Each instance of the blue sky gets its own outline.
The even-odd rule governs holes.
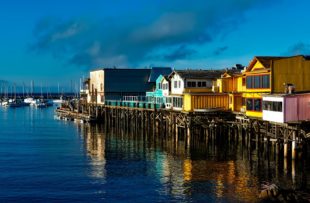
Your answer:
[[[115,0],[111,1],[97,0],[1,0],[0,7],[0,19],[1,35],[0,39],[1,69],[0,79],[18,83],[27,83],[31,80],[35,80],[37,84],[55,85],[59,83],[63,86],[68,86],[71,80],[78,81],[83,75],[87,78],[89,69],[101,67],[130,67],[171,66],[178,69],[183,68],[211,68],[215,69],[229,67],[237,63],[247,65],[254,55],[283,55],[310,54],[309,26],[310,18],[309,10],[310,6],[310,1],[304,0],[294,2],[289,0],[228,0],[214,1],[198,0],[194,1],[182,0]]]

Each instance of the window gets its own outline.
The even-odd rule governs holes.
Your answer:
[[[252,76],[248,76],[247,78],[246,76],[246,87],[248,88],[252,88]]]
[[[254,76],[254,88],[260,88],[260,77],[258,76]],[[253,79],[252,78],[252,80],[253,80]]]
[[[262,103],[261,99],[255,99],[250,98],[246,99],[246,109],[249,111],[259,111],[257,112],[261,111]]]
[[[245,106],[246,104],[246,99],[244,98],[242,98],[242,106]]]
[[[253,100],[251,99],[247,99],[246,102],[246,109],[249,110],[253,110]]]
[[[263,110],[272,111],[278,112],[282,112],[283,111],[282,108],[282,102],[272,101],[263,101]]]
[[[202,83],[202,87],[206,87],[207,86],[205,81],[203,82]]]
[[[263,101],[263,110],[271,111],[272,107],[271,109],[272,105],[272,102],[270,101]]]
[[[103,104],[104,100],[104,96],[101,96],[101,101]]]
[[[183,104],[183,98],[175,97],[173,97],[173,106],[176,107],[182,108]]]
[[[194,81],[188,81],[187,83],[187,87],[196,87],[196,82]]]
[[[174,81],[174,88],[177,88],[177,83],[178,85],[177,81]]]
[[[181,81],[178,81],[178,87],[181,88]]]
[[[268,75],[263,75],[262,78],[262,88],[270,88],[270,76]]]
[[[100,91],[103,91],[103,84],[101,82],[100,87]]]
[[[257,76],[247,76],[246,79],[246,87],[249,88],[270,88],[270,75],[259,75]]]
[[[261,111],[261,99],[254,99],[254,111]]]
[[[198,87],[202,87],[202,82],[199,81],[197,84]]]

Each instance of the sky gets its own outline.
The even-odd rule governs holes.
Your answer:
[[[63,87],[67,87],[78,82],[80,78],[85,78],[89,76],[89,70],[106,67],[118,67],[141,68],[155,66],[168,66],[178,69],[189,68],[198,69],[218,69],[231,67],[237,64],[248,65],[250,60],[255,56],[270,56],[306,54],[310,54],[310,27],[308,23],[310,19],[310,1],[306,0],[293,1],[289,0],[191,0],[109,0],[0,0],[0,71],[0,81],[7,81],[18,84],[30,84],[31,79],[42,86],[55,86],[59,84]]]

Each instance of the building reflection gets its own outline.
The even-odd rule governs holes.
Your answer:
[[[193,187],[199,187],[199,184],[196,185],[195,183],[203,182],[207,182],[214,187],[214,191],[210,191],[199,188],[192,188],[192,191],[203,191],[212,194],[217,198],[224,198],[235,199],[235,201],[249,202],[253,202],[257,201],[257,197],[259,193],[259,186],[258,181],[254,178],[250,179],[250,171],[248,168],[241,166],[241,167],[234,161],[218,161],[200,160],[196,160],[184,159],[183,165],[184,181]]]
[[[81,131],[82,135],[84,139],[84,142],[87,152],[88,157],[89,155],[91,168],[90,176],[96,178],[104,179],[106,175],[105,164],[106,166],[105,151],[105,135],[101,127],[97,125],[92,126],[88,125],[83,125]]]
[[[170,196],[181,201],[186,201],[198,196],[209,197],[214,201],[253,202],[257,202],[261,188],[262,181],[277,181],[287,176],[286,168],[290,166],[284,161],[279,164],[278,160],[259,158],[257,151],[249,150],[241,146],[235,147],[211,145],[207,143],[191,150],[186,149],[184,144],[181,140],[177,143],[172,139],[166,139],[158,138],[141,133],[126,132],[121,129],[115,129],[110,132],[104,133],[104,128],[100,126],[96,126],[82,125],[81,129],[87,153],[90,159],[91,171],[90,176],[99,179],[106,179],[106,159],[112,158],[134,162],[138,160],[143,161],[138,170],[142,173],[154,175],[156,180],[160,186],[157,191],[161,195]],[[292,169],[290,169],[293,183],[303,180],[295,176],[300,171],[292,161]],[[110,170],[108,174],[114,174]],[[282,169],[278,170],[281,165]]]

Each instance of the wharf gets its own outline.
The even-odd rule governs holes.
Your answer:
[[[104,124],[107,129],[112,128],[146,132],[154,136],[158,136],[164,139],[166,137],[173,137],[177,142],[181,140],[185,141],[186,147],[190,147],[202,141],[211,140],[218,142],[236,142],[239,138],[251,148],[260,149],[270,151],[272,147],[275,152],[283,157],[289,157],[292,159],[297,159],[301,153],[307,150],[306,146],[309,139],[310,131],[310,123],[308,122],[279,124],[261,120],[262,119],[248,117],[228,111],[184,112],[161,108],[145,108],[122,106],[87,104],[80,104],[75,109],[69,108],[60,108],[55,111],[59,118],[70,120],[78,120],[89,123],[95,122]]]
[[[77,121],[89,123],[95,122],[99,121],[93,116],[88,114],[75,112],[76,111],[72,111],[69,109],[63,108],[59,108],[55,110],[57,117],[60,119],[74,121],[72,120],[77,120]]]

